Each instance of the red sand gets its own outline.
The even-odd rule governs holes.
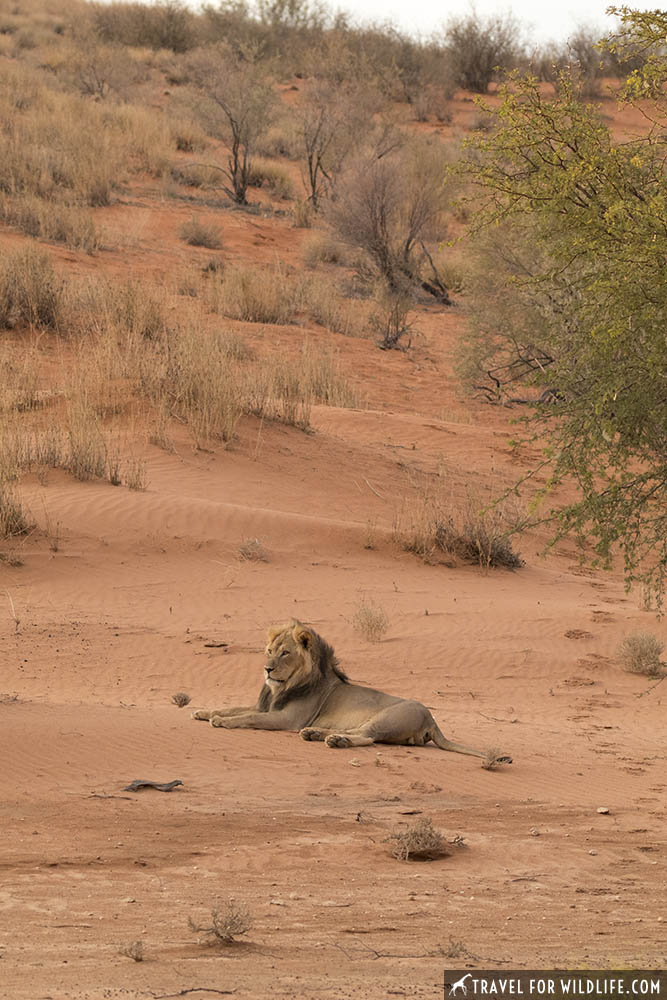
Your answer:
[[[20,569],[0,564],[0,808],[4,848],[0,862],[0,996],[9,1000],[88,1000],[193,995],[195,986],[251,998],[329,996],[337,998],[438,997],[444,968],[662,966],[667,962],[665,703],[667,689],[623,672],[614,657],[621,638],[639,627],[665,634],[614,576],[583,572],[567,543],[545,562],[536,554],[540,538],[521,541],[528,564],[517,573],[424,565],[389,540],[395,509],[417,473],[438,471],[455,498],[469,485],[486,493],[529,468],[530,453],[511,454],[509,413],[459,399],[449,359],[461,314],[424,309],[419,321],[425,337],[413,354],[379,353],[372,343],[310,331],[341,349],[343,367],[368,396],[369,410],[315,409],[313,435],[247,420],[230,449],[195,454],[184,432],[173,456],[147,445],[148,489],[143,494],[53,475],[46,486],[28,480],[24,490],[37,521],[60,525],[60,547],[54,554],[41,537],[27,541]],[[428,704],[447,736],[482,747],[498,746],[514,755],[514,765],[489,773],[473,758],[426,749],[379,747],[335,751],[289,734],[217,730],[190,720],[190,708],[253,702],[261,683],[265,629],[293,616],[312,623],[332,643],[352,678]],[[185,248],[175,236],[190,207],[156,201],[146,191],[145,228],[134,246],[91,258],[54,250],[64,266],[115,273],[172,274],[206,253]],[[286,222],[235,215],[221,214],[229,257],[297,262],[300,235]],[[386,836],[421,814],[468,845],[441,862],[405,864],[391,858]],[[205,922],[217,900],[232,897],[249,908],[254,924],[238,945],[220,949],[201,946],[187,921]],[[368,643],[351,628],[355,607],[366,597],[385,607],[392,624],[382,643]],[[135,778],[184,781],[173,793],[122,791]],[[239,544],[247,537],[259,538],[271,557],[267,564],[239,561]],[[136,225],[137,208],[120,205],[106,212],[120,229]],[[142,964],[118,954],[122,944],[141,938],[146,946]],[[186,710],[170,704],[177,690],[193,697]],[[370,521],[378,547],[364,549]],[[304,331],[275,330],[286,343]]]

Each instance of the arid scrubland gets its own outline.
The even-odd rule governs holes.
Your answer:
[[[471,217],[471,174],[483,187],[499,121],[492,106],[471,112],[467,129],[452,128],[449,106],[458,87],[483,96],[509,72],[528,74],[538,92],[581,103],[598,93],[604,75],[623,79],[650,63],[645,49],[612,40],[601,47],[584,27],[562,49],[532,50],[512,17],[459,16],[427,40],[416,40],[387,25],[360,25],[309,3],[223,3],[194,11],[178,3],[54,3],[26,0],[0,6],[0,215],[7,239],[0,274],[3,428],[2,488],[8,507],[3,524],[19,525],[16,486],[23,471],[62,467],[80,479],[97,478],[141,490],[147,477],[132,443],[140,423],[149,441],[171,448],[170,423],[186,424],[197,448],[233,441],[240,418],[248,414],[308,429],[313,402],[346,407],[363,405],[364,387],[346,375],[344,346],[323,346],[317,330],[374,340],[380,348],[408,350],[420,337],[418,311],[449,308],[462,293],[472,319],[458,365],[463,382],[492,402],[506,398],[505,383],[537,384],[582,295],[579,277],[543,284],[516,281],[537,241],[532,218],[508,220],[477,243],[471,260],[452,244]],[[184,210],[177,234],[191,265],[158,281],[105,268],[105,259],[133,238],[114,227],[114,207],[136,195],[170,203]],[[488,536],[488,515],[472,517],[455,533],[446,514],[436,527],[412,523],[403,544],[424,556],[453,549],[484,565],[520,563],[513,553],[496,552]],[[242,215],[250,228],[259,216],[304,233],[298,263],[230,252],[227,233]],[[288,341],[267,331],[284,327]],[[476,155],[463,148],[471,136]]]

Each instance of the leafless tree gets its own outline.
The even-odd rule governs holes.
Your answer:
[[[230,148],[226,167],[220,169],[229,182],[222,187],[236,204],[247,205],[247,191],[252,173],[252,157],[258,140],[271,122],[276,101],[271,83],[261,68],[251,62],[242,62],[231,56],[224,46],[214,46],[194,52],[189,62],[189,69],[196,92],[195,112],[208,133],[224,142]]]

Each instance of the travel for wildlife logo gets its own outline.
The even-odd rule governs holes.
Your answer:
[[[509,997],[516,996],[563,1000],[568,998],[623,997],[667,999],[667,972],[660,970],[591,971],[583,970],[553,971],[549,970],[531,971],[472,971],[460,970],[445,972],[443,982],[443,999],[447,1000],[483,997]]]

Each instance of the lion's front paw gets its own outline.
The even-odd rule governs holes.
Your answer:
[[[192,718],[196,720],[205,721],[209,721],[211,716],[210,710],[197,710],[192,713]]]
[[[351,740],[347,736],[340,734],[330,734],[325,741],[326,745],[331,748],[347,748],[351,746]]]
[[[217,728],[224,727],[226,726],[226,721],[224,717],[220,715],[214,714],[210,716],[210,725]]]
[[[322,741],[324,738],[322,731],[315,728],[306,727],[301,730],[299,734],[302,739],[308,741]]]

